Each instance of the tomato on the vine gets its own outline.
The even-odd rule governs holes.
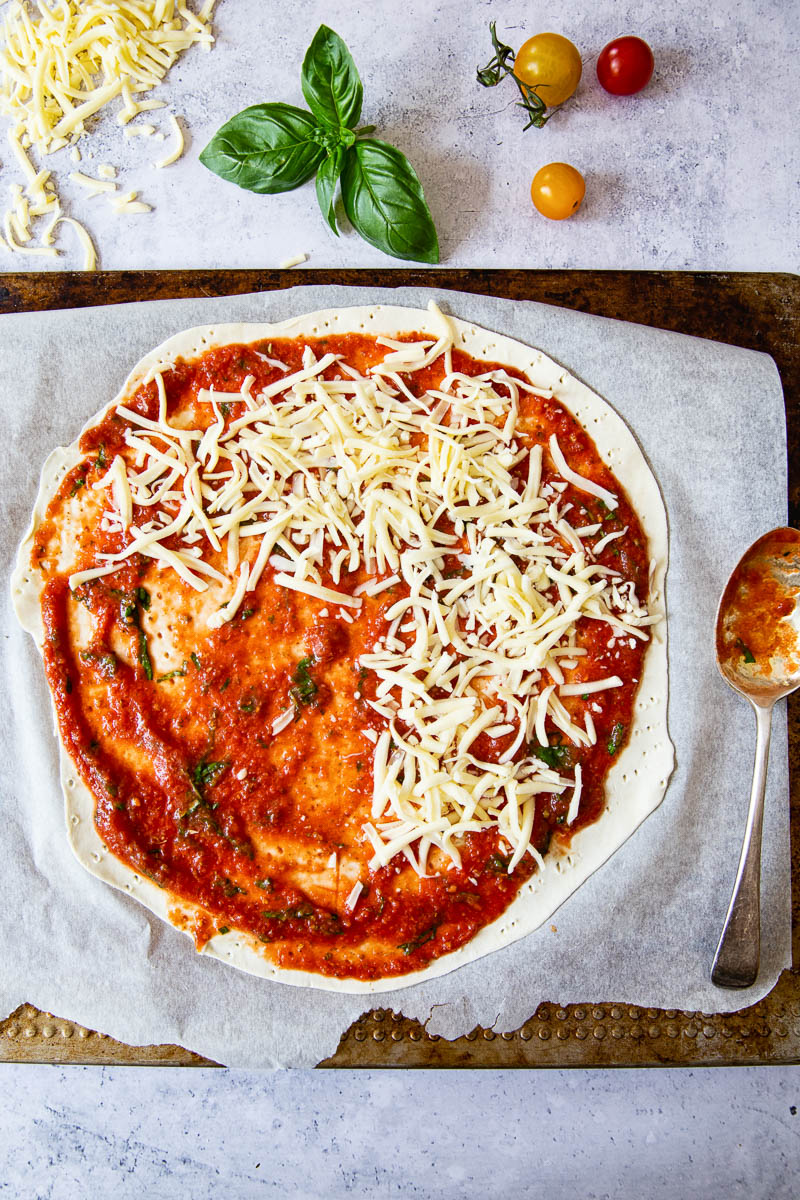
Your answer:
[[[607,92],[617,95],[632,95],[642,90],[647,84],[652,76],[654,65],[653,53],[646,42],[636,36],[624,36],[614,40],[604,47],[597,61],[597,76],[601,85]]]
[[[539,169],[533,179],[531,189],[531,198],[536,209],[544,216],[553,220],[563,220],[573,215],[581,205],[585,194],[585,183],[581,174],[571,165],[564,163],[550,163]]]
[[[576,46],[565,37],[554,33],[542,33],[529,38],[520,48],[514,60],[513,72],[516,78],[534,90],[547,107],[554,107],[566,101],[575,91],[581,78],[582,68],[581,58]]]

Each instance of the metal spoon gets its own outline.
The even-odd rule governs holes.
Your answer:
[[[752,986],[758,974],[760,951],[760,882],[762,823],[773,706],[800,686],[800,531],[781,527],[761,537],[746,552],[731,575],[721,597],[716,618],[716,648],[718,668],[728,684],[752,703],[757,720],[757,741],[752,788],[746,828],[735,884],[710,976],[717,986],[735,988]]]

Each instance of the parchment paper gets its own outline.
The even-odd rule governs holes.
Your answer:
[[[228,320],[278,320],[322,307],[380,302],[424,306],[432,295],[452,313],[541,348],[606,398],[632,426],[662,487],[670,523],[669,613],[670,729],[678,761],[665,800],[627,842],[536,934],[431,983],[381,995],[380,1004],[427,1023],[428,1031],[455,1038],[480,1024],[502,1031],[516,1029],[544,999],[559,1004],[602,1001],[707,1011],[733,1011],[764,996],[791,960],[787,747],[785,709],[779,705],[774,724],[763,843],[762,966],[756,987],[735,993],[714,988],[708,974],[734,879],[748,800],[755,731],[749,709],[720,680],[712,657],[714,608],[728,573],[752,539],[786,521],[787,475],[784,407],[779,377],[770,357],[741,349],[532,303],[415,288],[307,287],[262,294],[0,317],[1,552],[7,579],[36,494],[39,469],[52,446],[70,443],[86,420],[112,397],[136,360],[172,333],[197,324]],[[2,772],[0,776],[0,1010],[4,1015],[25,1001],[133,1044],[176,1042],[230,1066],[311,1066],[336,1050],[341,1032],[370,1005],[364,997],[307,991],[251,977],[196,954],[190,940],[84,871],[67,848],[52,719],[39,653],[14,619],[7,588],[2,603]]]

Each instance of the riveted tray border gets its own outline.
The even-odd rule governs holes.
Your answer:
[[[300,284],[360,284],[379,287],[420,285],[544,302],[765,351],[775,359],[783,384],[787,415],[790,524],[800,523],[800,277],[784,274],[709,272],[484,271],[394,269],[371,271],[307,270],[297,271],[206,271],[0,274],[0,314],[142,300],[224,295],[285,288]],[[522,1067],[785,1064],[800,1061],[800,785],[800,700],[789,698],[793,964],[767,997],[747,1009],[726,1014],[650,1009],[607,1002],[564,1006],[542,1002],[519,1030],[500,1034],[480,1027],[453,1042],[427,1033],[419,1023],[383,1008],[366,1012],[343,1033],[337,1051],[321,1067]],[[70,1064],[208,1066],[217,1065],[177,1045],[130,1047],[102,1034],[23,1005],[0,1024],[0,1061]]]

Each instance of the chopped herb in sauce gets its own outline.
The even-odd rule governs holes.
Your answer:
[[[105,446],[101,443],[98,448],[98,453],[94,465],[100,469],[105,468],[107,464],[107,459],[105,451]]]
[[[613,726],[607,745],[608,754],[613,756],[619,748],[624,738],[626,730],[626,726],[623,723],[619,722]]]
[[[161,683],[179,677],[184,677],[187,672],[188,662],[184,661],[183,665],[179,668],[177,668],[158,677],[157,682]]]
[[[425,944],[431,941],[435,938],[439,925],[438,921],[411,941],[409,941],[398,945],[405,955],[411,954]]]
[[[741,638],[737,638],[735,644],[742,652],[745,663],[752,664],[756,662],[755,657],[749,647],[745,644]]]
[[[111,594],[117,596],[120,600],[120,616],[124,623],[135,627],[138,631],[138,645],[137,652],[138,660],[143,669],[145,676],[149,681],[153,679],[153,670],[148,647],[146,635],[141,626],[140,606],[145,611],[149,610],[151,601],[149,592],[144,587],[137,587],[133,592],[124,592],[117,589],[112,589]]]
[[[210,762],[205,755],[189,773],[191,784],[192,799],[189,805],[180,815],[184,818],[195,815],[200,815],[199,810],[204,809],[208,810],[204,815],[213,831],[225,836],[216,822],[210,819],[210,811],[217,806],[210,804],[206,796],[206,789],[214,784],[217,778],[229,765],[228,760]]]
[[[87,650],[80,653],[81,661],[95,663],[103,676],[110,677],[116,675],[117,665],[118,661],[116,655],[111,652],[105,652],[99,653]]]
[[[572,765],[572,750],[568,745],[560,744],[543,746],[531,743],[529,747],[529,753],[533,756],[537,757],[549,767],[554,769]]]
[[[265,891],[270,892],[274,890],[274,886],[272,880],[268,877],[254,880],[255,886]]]
[[[297,906],[281,910],[262,910],[262,915],[268,919],[283,921],[290,919],[307,919],[315,914],[312,906],[302,904]]]
[[[148,648],[146,635],[143,630],[139,629],[138,657],[139,662],[143,669],[146,679],[153,680],[153,670]]]
[[[492,853],[486,861],[484,869],[494,875],[507,875],[510,861],[510,857],[505,857],[498,853]]]
[[[309,670],[316,662],[313,655],[300,660],[293,676],[293,686],[289,689],[289,694],[296,707],[312,704],[318,692],[318,687]]]
[[[70,498],[75,496],[79,490],[85,486],[85,477],[80,477],[76,479],[71,489],[69,494]]]
[[[226,898],[231,898],[236,895],[246,895],[246,889],[239,887],[227,876],[214,880],[213,887],[220,889]]]
[[[211,786],[222,772],[230,765],[227,760],[208,762],[204,757],[194,768],[191,773],[191,777],[193,785],[197,791],[202,796],[206,787]]]

